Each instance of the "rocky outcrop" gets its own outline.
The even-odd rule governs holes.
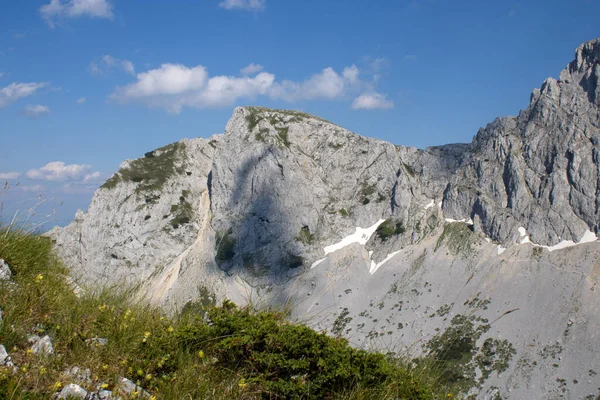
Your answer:
[[[319,329],[350,338],[354,345],[420,354],[431,352],[430,340],[463,324],[480,327],[467,367],[473,394],[485,399],[500,393],[511,398],[579,398],[596,393],[591,373],[600,360],[592,349],[599,347],[598,276],[595,260],[600,256],[596,235],[600,226],[600,39],[584,43],[557,80],[550,78],[532,93],[529,106],[516,117],[499,118],[478,132],[472,143],[441,146],[419,150],[357,135],[323,119],[299,112],[252,107],[236,107],[222,135],[178,142],[123,163],[118,172],[97,191],[86,214],[79,212],[73,224],[49,232],[58,251],[85,286],[129,283],[151,302],[176,310],[192,299],[210,303],[224,299],[292,305],[293,316]]]

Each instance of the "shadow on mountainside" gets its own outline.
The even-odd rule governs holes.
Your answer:
[[[302,271],[305,261],[302,257],[300,243],[296,237],[300,228],[296,230],[289,218],[289,211],[285,206],[288,185],[285,174],[288,167],[284,167],[282,150],[276,146],[268,146],[240,161],[238,165],[230,167],[235,173],[235,181],[226,203],[226,215],[218,215],[213,226],[216,232],[216,259],[221,269],[232,275],[236,275],[244,280],[252,287],[256,289],[255,295],[260,295],[260,289],[267,289],[269,298],[285,299],[287,296],[285,283]],[[273,291],[275,284],[277,289]]]

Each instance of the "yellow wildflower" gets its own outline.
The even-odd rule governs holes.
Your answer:
[[[145,378],[146,380],[150,380],[154,377],[150,374],[146,374]]]
[[[198,357],[200,358],[204,358],[205,355],[203,351],[201,350],[199,351],[198,352]]]
[[[244,378],[243,378],[239,381],[238,386],[242,389],[244,389],[247,385],[247,383],[246,383]]]
[[[100,386],[101,389],[107,389],[109,385],[106,383],[102,383]]]
[[[107,306],[105,305],[107,304],[103,304],[99,306],[98,305],[98,309],[100,312],[104,312]]]
[[[102,368],[103,370],[107,370],[108,369],[108,365],[103,365]]]
[[[171,333],[175,330],[174,329],[172,326],[169,326],[167,329],[168,332]]]
[[[32,349],[28,349],[27,351],[26,349],[26,354],[29,355],[30,355],[34,352],[33,351]]]
[[[36,278],[36,282],[39,283],[44,279],[44,276],[42,274],[38,274]]]
[[[142,369],[138,369],[137,372],[137,373],[139,376],[143,376],[144,374],[144,373]]]
[[[59,381],[57,381],[57,383],[56,381],[52,387],[53,390],[56,391],[60,390],[62,387],[63,386],[61,382]]]

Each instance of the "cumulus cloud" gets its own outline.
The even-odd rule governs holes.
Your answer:
[[[3,173],[0,173],[0,180],[12,180],[17,179],[20,175],[20,173],[18,172],[7,172]]]
[[[375,92],[371,92],[369,93],[364,93],[353,100],[352,107],[354,109],[364,109],[368,110],[379,109],[389,109],[394,107],[393,101],[385,99],[387,96],[383,94]]]
[[[152,107],[162,107],[173,113],[178,113],[183,106],[201,108],[214,107],[230,105],[240,97],[253,97],[259,94],[265,94],[272,85],[274,80],[274,75],[267,73],[260,73],[254,77],[243,77],[217,76],[209,78],[205,67],[199,65],[191,68],[178,64],[163,64],[159,68],[142,73],[137,74],[137,81],[123,87],[118,87],[110,98],[121,103],[134,102],[140,102]]]
[[[40,7],[39,12],[51,28],[54,28],[56,20],[63,18],[72,18],[85,17],[113,19],[112,4],[107,0],[51,0],[49,4],[46,4]]]
[[[99,183],[101,180],[101,173],[98,171],[91,173],[85,175],[83,179],[82,183],[86,184],[89,183]]]
[[[259,64],[256,64],[252,63],[247,66],[243,68],[242,68],[240,72],[244,75],[253,75],[263,70],[263,66]]]
[[[26,176],[31,179],[36,179],[48,181],[64,181],[69,179],[76,180],[83,178],[90,173],[91,166],[84,164],[66,164],[60,161],[53,161],[55,162],[50,162],[44,166],[38,169],[32,169],[27,172]]]
[[[90,194],[95,192],[95,190],[99,187],[96,185],[80,185],[68,183],[63,185],[63,192],[67,194]]]
[[[0,90],[0,108],[4,107],[12,103],[21,98],[29,96],[34,94],[38,90],[48,85],[42,82],[37,83],[35,82],[26,83],[14,82],[9,85],[1,89]]]
[[[103,74],[111,71],[116,68],[121,69],[127,73],[135,76],[135,70],[134,65],[131,61],[127,60],[121,59],[116,58],[110,55],[105,55],[101,57],[99,62],[94,62],[90,63],[90,72],[97,74]]]
[[[265,9],[266,4],[266,0],[224,0],[219,3],[219,7],[229,10],[237,10],[256,11],[260,11]]]
[[[287,101],[307,100],[318,99],[332,99],[339,98],[346,94],[351,88],[359,83],[358,76],[359,71],[355,65],[344,69],[341,75],[336,72],[333,68],[329,67],[322,70],[321,72],[302,82],[296,82],[285,80],[280,83],[274,85],[270,92],[270,96],[275,99],[281,99]]]
[[[391,108],[394,104],[383,95],[375,92],[374,82],[362,81],[360,69],[354,65],[345,68],[339,73],[330,66],[302,81],[294,81],[290,80],[276,81],[275,75],[262,70],[262,66],[253,63],[241,69],[242,76],[210,76],[204,66],[200,65],[189,67],[179,64],[163,64],[158,68],[137,74],[135,82],[116,88],[110,97],[111,100],[121,103],[139,103],[151,107],[163,108],[172,113],[179,113],[183,107],[204,108],[231,106],[241,98],[252,99],[258,96],[264,96],[274,100],[281,100],[289,102],[308,100],[334,100],[345,99],[349,100],[361,92],[365,93],[354,100],[354,108]]]
[[[24,192],[34,192],[38,193],[43,192],[47,190],[44,186],[38,184],[38,185],[23,186],[19,186],[20,190]]]
[[[80,97],[82,98],[77,99],[76,103],[78,104],[82,104],[86,102],[86,98],[84,97]]]
[[[26,117],[30,118],[35,119],[39,118],[50,113],[50,110],[48,106],[38,104],[36,105],[28,105],[23,109],[23,113]]]

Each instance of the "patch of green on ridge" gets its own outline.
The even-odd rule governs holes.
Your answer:
[[[436,251],[444,242],[447,248],[455,255],[462,253],[465,254],[469,253],[471,249],[473,232],[469,229],[465,223],[459,222],[453,222],[445,225],[443,232],[438,239],[434,251]]]
[[[181,142],[176,142],[147,153],[143,158],[136,159],[130,162],[128,167],[120,169],[100,187],[104,189],[113,189],[120,181],[138,183],[135,191],[138,193],[156,190],[161,190],[164,184],[172,175],[185,173],[183,168],[176,165],[178,159],[185,150],[185,143]]]

